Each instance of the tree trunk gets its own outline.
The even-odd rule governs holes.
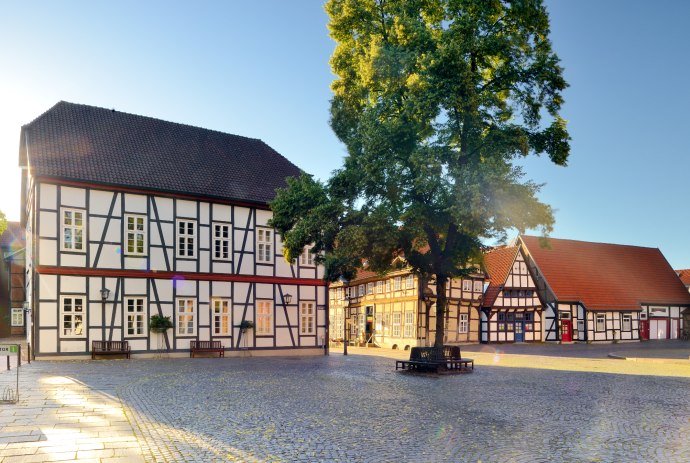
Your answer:
[[[445,330],[444,327],[445,313],[447,304],[446,289],[448,279],[444,276],[436,275],[436,293],[437,297],[436,304],[436,326],[434,347],[443,347]]]

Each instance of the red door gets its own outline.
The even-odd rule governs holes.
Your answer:
[[[561,342],[572,342],[572,320],[566,320],[562,319],[561,322]]]
[[[647,320],[640,320],[640,338],[643,340],[648,340],[649,338],[649,321]]]

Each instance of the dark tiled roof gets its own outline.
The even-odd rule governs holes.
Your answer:
[[[492,307],[499,293],[504,286],[516,257],[519,248],[515,246],[498,248],[488,252],[484,256],[484,265],[487,273],[490,280],[488,288],[486,290],[483,305],[485,307]]]
[[[0,248],[17,250],[25,247],[25,230],[21,226],[19,222],[7,222],[7,227],[0,237]]]
[[[210,197],[220,199],[266,204],[274,198],[276,188],[285,187],[285,177],[300,175],[300,169],[266,144],[259,140],[107,109],[64,102],[60,102],[23,128],[20,145],[20,166],[26,165],[27,152],[33,175],[80,181]]]
[[[541,272],[546,282],[560,301],[581,301],[589,309],[618,310],[630,310],[639,309],[642,303],[669,305],[673,304],[686,305],[690,304],[690,294],[659,249],[634,246],[548,238],[546,247],[542,247],[540,237],[528,236],[521,236],[522,241]]]

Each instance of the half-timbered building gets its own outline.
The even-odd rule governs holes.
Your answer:
[[[93,340],[128,340],[134,355],[161,350],[178,354],[189,350],[191,340],[219,340],[229,352],[246,349],[261,353],[318,353],[326,341],[326,289],[322,279],[324,273],[305,249],[306,258],[289,265],[282,256],[281,237],[267,224],[272,215],[268,206],[277,188],[284,187],[286,177],[299,175],[301,171],[263,141],[101,108],[61,102],[21,129],[20,164],[23,170],[22,223],[27,229],[27,290],[31,319],[31,340],[36,357],[54,357],[87,353]],[[161,335],[148,331],[151,315],[169,316],[175,326]],[[243,332],[239,327],[243,320],[254,321],[254,328]]]
[[[25,336],[25,314],[24,310],[25,294],[25,232],[18,222],[8,222],[6,230],[0,236],[0,252],[2,256],[0,263],[0,337],[17,336]]]
[[[683,328],[682,312],[690,306],[690,294],[659,249],[644,247],[527,236],[521,236],[516,240],[522,251],[544,305],[544,340],[560,342],[633,341],[648,339],[677,339]]]
[[[484,263],[489,283],[483,299],[481,318],[481,342],[542,342],[542,304],[530,269],[527,265],[523,252],[519,246],[508,246],[494,249],[484,254]]]
[[[431,294],[436,295],[436,285],[432,282],[426,284],[407,267],[382,275],[366,270],[360,270],[356,278],[346,284],[342,282],[332,284],[329,291],[330,335],[332,341],[339,343],[346,339],[355,345],[372,345],[397,349],[407,349],[414,346],[432,345],[435,339],[436,313],[435,297],[425,299],[424,288],[429,287]],[[448,308],[444,320],[445,334],[444,343],[451,344],[477,342],[479,338],[479,324],[480,302],[484,288],[484,275],[480,271],[461,279],[451,279],[447,287]],[[350,332],[346,333],[349,326]]]

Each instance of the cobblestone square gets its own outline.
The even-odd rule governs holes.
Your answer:
[[[690,364],[684,359],[675,364],[645,364],[618,360],[505,355],[488,352],[470,352],[477,362],[475,373],[440,377],[418,376],[395,372],[393,357],[404,358],[408,353],[381,350],[378,354],[300,358],[169,359],[38,362],[20,367],[21,403],[0,407],[0,459],[1,463],[69,460],[111,462],[225,461],[434,462],[590,462],[597,461],[688,462],[690,452]]]

